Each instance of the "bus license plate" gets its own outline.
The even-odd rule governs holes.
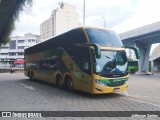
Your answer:
[[[114,88],[113,92],[118,92],[120,89],[121,88]]]

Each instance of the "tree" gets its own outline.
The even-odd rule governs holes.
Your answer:
[[[20,12],[22,12],[25,8],[29,7],[30,8],[32,6],[33,0],[11,0],[13,1],[9,0],[2,0],[0,4],[0,13],[3,13],[1,14],[0,15],[0,17],[3,22],[0,23],[0,27],[2,28],[0,31],[0,47],[3,44],[5,44],[9,42],[10,40],[10,36],[15,27],[15,21],[18,20]]]

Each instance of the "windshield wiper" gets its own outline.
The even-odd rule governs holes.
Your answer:
[[[111,59],[109,56],[106,56],[106,58]]]

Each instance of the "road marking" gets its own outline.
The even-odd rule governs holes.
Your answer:
[[[131,100],[132,101],[143,103],[152,105],[158,107],[160,107],[160,105],[159,105],[152,103],[140,100],[138,100],[130,98],[126,97],[128,98],[125,97],[122,97],[122,98]]]
[[[139,102],[141,103],[149,104],[157,107],[160,107],[160,105],[148,102],[150,102],[142,101],[142,100],[136,100],[136,99],[133,99],[129,97],[138,97],[138,96],[131,96],[131,95],[129,95],[127,91],[124,91],[125,96],[127,96],[127,97],[122,97],[122,98],[128,99],[132,101]],[[139,99],[140,97],[145,97],[145,96],[139,96]],[[146,96],[147,97],[147,96]],[[157,98],[158,98],[158,97]]]
[[[131,97],[143,98],[150,98],[155,99],[153,98],[157,99],[160,99],[160,97],[148,96],[133,96]]]
[[[32,86],[28,86],[24,84],[20,83],[20,85],[24,86],[26,89],[35,90]]]
[[[160,99],[159,95],[158,97],[152,96],[142,96],[138,95],[140,96],[136,95],[132,95],[132,96],[128,94],[129,93],[125,90],[126,91],[123,91],[125,95],[126,96],[131,97],[144,98],[150,98],[155,99],[153,98],[158,99]]]

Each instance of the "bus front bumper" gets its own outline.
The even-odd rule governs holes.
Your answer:
[[[128,88],[128,84],[126,82],[124,85],[120,86],[113,87],[105,86],[95,85],[93,89],[93,92],[91,93],[96,94],[100,94],[111,93],[120,92],[126,90]]]

